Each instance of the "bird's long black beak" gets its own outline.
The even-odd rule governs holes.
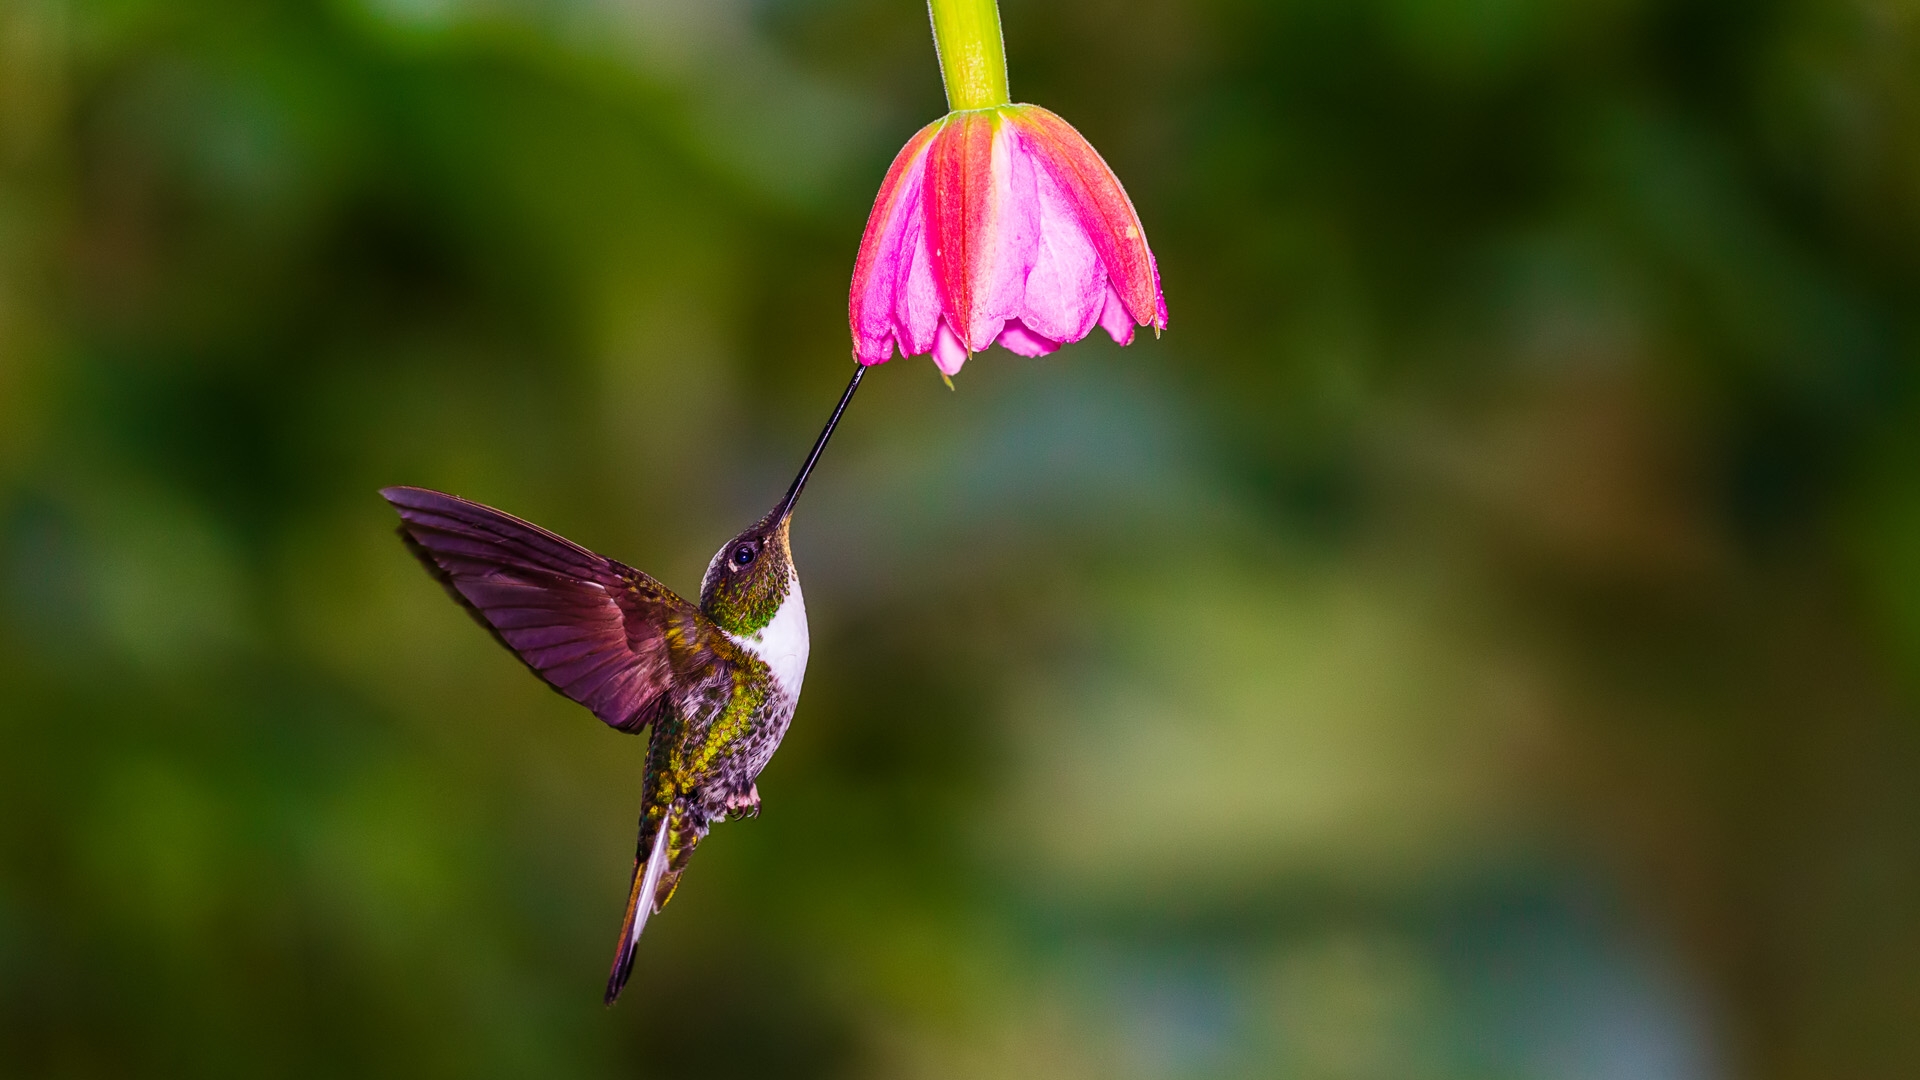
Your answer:
[[[857,389],[867,367],[856,362],[855,370],[843,394],[802,467],[782,501],[775,515],[776,521],[789,518],[813,468],[819,459],[828,441]]]

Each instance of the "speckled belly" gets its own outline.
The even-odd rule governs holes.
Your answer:
[[[709,816],[716,819],[723,816],[729,799],[746,795],[777,749],[789,726],[797,703],[797,697],[776,691],[758,711],[745,736],[715,759],[710,772],[700,785],[700,803]]]

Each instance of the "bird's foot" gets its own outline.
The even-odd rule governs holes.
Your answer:
[[[730,821],[746,817],[757,817],[760,809],[760,798],[757,791],[757,785],[751,785],[746,793],[737,792],[730,795],[726,803],[727,816]]]

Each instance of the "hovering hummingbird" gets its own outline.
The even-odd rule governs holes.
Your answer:
[[[649,732],[634,872],[604,1001],[611,1006],[628,980],[638,939],[650,915],[668,903],[693,851],[715,822],[759,813],[756,779],[783,738],[795,710],[810,651],[803,596],[789,547],[789,526],[796,501],[866,370],[857,364],[855,373],[797,476],[776,507],[718,549],[706,571],[696,607],[648,575],[498,510],[447,494],[413,487],[389,487],[380,492],[401,514],[400,537],[451,596],[546,683],[623,733]]]

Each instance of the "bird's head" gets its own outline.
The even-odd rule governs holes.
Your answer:
[[[790,506],[776,511],[735,536],[715,554],[705,574],[701,591],[701,608],[718,626],[736,635],[749,636],[764,628],[779,610],[796,583],[789,545]]]

